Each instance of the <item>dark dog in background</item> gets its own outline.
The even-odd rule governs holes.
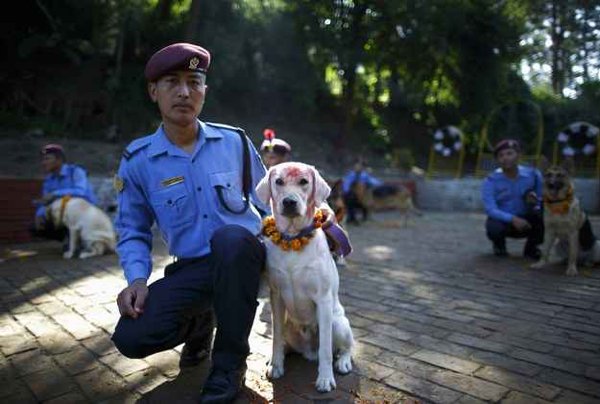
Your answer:
[[[339,179],[331,183],[331,192],[328,198],[327,197],[327,202],[333,211],[335,215],[337,223],[341,225],[345,224],[347,208],[344,199],[343,192],[342,179]]]
[[[366,183],[356,181],[352,184],[350,191],[344,194],[344,201],[347,208],[347,223],[352,224],[359,224],[360,222],[357,216],[357,211],[360,211],[362,215],[362,221],[366,221],[369,217],[369,211],[372,198],[371,189]]]

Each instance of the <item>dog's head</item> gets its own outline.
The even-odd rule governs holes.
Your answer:
[[[544,195],[554,200],[559,200],[567,198],[572,186],[570,177],[569,162],[565,164],[557,165],[551,165],[546,168],[543,175],[544,179],[543,190]]]
[[[266,204],[270,202],[272,210],[279,227],[280,221],[302,225],[312,220],[316,207],[322,204],[330,193],[330,187],[313,166],[297,162],[287,162],[271,167],[265,176],[256,187],[256,192],[261,201]]]

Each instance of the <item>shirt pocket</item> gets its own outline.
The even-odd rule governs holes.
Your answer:
[[[193,201],[184,185],[182,184],[178,186],[174,186],[151,193],[150,200],[159,222],[162,226],[169,227],[177,227],[188,223],[192,221],[194,217],[194,208]]]
[[[247,205],[244,200],[242,190],[240,186],[241,178],[241,173],[234,171],[227,172],[211,173],[209,176],[210,185],[214,193],[214,197],[219,207],[219,211],[239,214],[244,212]]]

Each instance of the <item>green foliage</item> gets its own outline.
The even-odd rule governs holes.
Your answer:
[[[0,39],[9,57],[1,61],[0,116],[7,126],[25,128],[36,124],[57,132],[98,134],[115,124],[126,139],[154,129],[158,121],[157,109],[147,98],[142,70],[150,55],[165,44],[183,40],[197,42],[210,50],[213,57],[208,76],[209,93],[203,116],[210,121],[250,122],[254,129],[272,125],[293,128],[308,135],[316,133],[337,148],[367,149],[384,154],[397,149],[421,162],[429,149],[432,130],[449,124],[461,127],[468,135],[467,151],[472,153],[482,127],[493,111],[497,111],[490,129],[493,137],[517,133],[527,143],[535,139],[532,111],[525,106],[532,102],[542,107],[546,139],[572,120],[585,120],[598,123],[599,85],[591,79],[600,43],[598,29],[590,29],[600,12],[597,2],[518,0],[438,0],[414,2],[403,0],[116,0],[60,1],[15,2],[13,12],[2,20]],[[519,73],[524,57],[531,63],[548,64],[558,48],[567,71],[553,72],[555,81],[532,78],[532,89]],[[547,23],[552,7],[558,7],[561,27],[570,32],[556,49],[542,46],[547,37]],[[578,98],[566,100],[551,86],[562,79],[577,92]]]
[[[393,166],[399,168],[405,172],[409,172],[415,164],[415,159],[413,153],[410,149],[406,148],[399,148],[393,150],[392,157],[392,162]]]

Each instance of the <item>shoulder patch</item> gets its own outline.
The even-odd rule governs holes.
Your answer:
[[[137,139],[131,142],[126,148],[123,153],[123,157],[127,160],[128,160],[136,153],[140,150],[148,146],[151,142],[151,141],[150,137],[146,137],[138,139]]]

